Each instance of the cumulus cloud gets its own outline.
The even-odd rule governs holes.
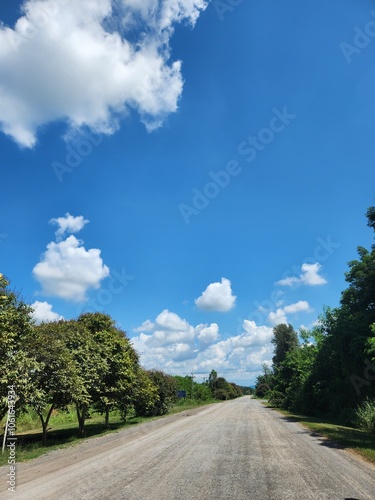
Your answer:
[[[59,227],[55,234],[57,239],[61,240],[66,233],[76,233],[82,230],[83,228],[89,221],[85,220],[83,216],[76,216],[78,217],[73,216],[68,213],[66,213],[65,217],[54,218],[50,220],[50,223],[58,225]]]
[[[286,286],[293,286],[299,284],[301,284],[313,286],[326,284],[327,280],[319,274],[322,266],[318,263],[310,264],[304,263],[301,267],[302,273],[297,277],[288,277],[278,281],[275,285]]]
[[[243,332],[239,335],[231,336],[224,340],[220,340],[219,327],[216,323],[193,326],[173,313],[163,311],[162,316],[174,322],[178,317],[179,321],[175,323],[185,327],[177,331],[169,329],[161,330],[157,322],[146,321],[144,325],[149,326],[154,323],[154,331],[146,333],[140,333],[131,339],[136,350],[140,353],[142,365],[148,368],[158,368],[173,374],[185,375],[192,372],[205,378],[213,369],[230,380],[244,380],[246,384],[253,383],[256,377],[261,371],[263,363],[271,363],[273,352],[273,346],[271,342],[273,335],[272,327],[264,326],[257,326],[255,322],[247,320],[243,321]]]
[[[158,353],[166,350],[172,358],[178,357],[178,358],[191,356],[195,348],[195,341],[196,333],[194,328],[185,320],[181,318],[176,314],[167,310],[163,310],[156,318],[154,322],[147,320],[140,327],[133,330],[139,332],[152,331],[152,334],[147,336],[147,345],[156,349]]]
[[[150,331],[154,329],[155,325],[152,321],[148,320],[146,320],[138,327],[133,330],[135,332],[141,332]]]
[[[82,241],[72,235],[64,240],[55,242],[50,242],[47,246],[47,250],[43,255],[40,262],[34,267],[33,274],[36,279],[42,286],[42,293],[47,296],[55,296],[69,301],[78,302],[84,302],[87,298],[86,294],[89,289],[98,289],[103,279],[109,276],[109,268],[104,264],[100,255],[101,251],[95,248],[86,250]],[[70,225],[70,231],[73,227],[76,229],[80,222]],[[74,220],[79,219],[83,225],[86,221],[81,221],[80,217],[74,218]],[[62,234],[59,234],[59,240]]]
[[[44,302],[36,301],[30,306],[33,310],[32,314],[32,318],[39,324],[43,322],[51,322],[60,320],[65,318],[57,313],[52,311],[52,305],[45,301]]]
[[[201,324],[196,327],[197,338],[201,345],[207,345],[211,344],[219,339],[219,326],[215,323],[213,323],[210,325]]]
[[[268,319],[269,323],[275,326],[279,324],[288,324],[288,320],[286,316],[285,312],[282,308],[278,308],[275,312],[271,311],[269,314]]]
[[[195,304],[201,309],[207,311],[213,311],[226,312],[230,310],[235,306],[235,302],[237,297],[232,293],[231,285],[231,281],[225,278],[222,278],[221,282],[215,282],[210,284],[202,294],[202,295],[195,300]]]
[[[269,314],[268,319],[269,323],[275,326],[279,324],[288,324],[288,320],[286,314],[295,314],[299,312],[311,312],[313,311],[310,307],[307,301],[299,301],[293,304],[287,305],[282,308],[278,308],[275,312],[271,311]]]
[[[201,13],[207,6],[207,0],[88,0],[84,2],[65,0],[25,0],[22,6],[22,14],[13,27],[0,25],[0,129],[24,147],[32,147],[36,144],[38,129],[49,122],[64,121],[72,131],[88,127],[95,133],[112,134],[118,129],[120,119],[132,109],[137,111],[142,121],[150,131],[160,126],[168,114],[176,111],[183,86],[180,61],[170,59],[170,41],[175,25],[184,21],[193,26]]]

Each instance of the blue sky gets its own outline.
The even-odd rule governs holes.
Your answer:
[[[338,306],[348,262],[356,257],[356,247],[372,245],[372,233],[366,226],[365,211],[374,203],[375,29],[375,3],[371,1],[307,1],[176,0],[89,0],[77,3],[70,0],[31,0],[25,3],[5,0],[0,5],[0,145],[2,214],[0,220],[0,270],[35,308],[37,320],[77,317],[80,312],[98,309],[111,315],[133,340],[144,366],[179,374],[196,373],[198,380],[214,369],[229,380],[252,385],[263,363],[272,360],[272,327],[285,320],[296,328],[312,326],[325,306]]]

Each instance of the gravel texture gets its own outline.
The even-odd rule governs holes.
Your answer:
[[[375,467],[273,411],[262,406],[260,402],[249,397],[198,408],[128,428],[120,432],[88,440],[77,446],[52,452],[35,460],[17,465],[17,482],[16,493],[6,493],[6,475],[10,470],[6,467],[0,468],[1,485],[0,498],[28,499],[93,500],[97,499],[156,500],[274,500],[375,499]]]

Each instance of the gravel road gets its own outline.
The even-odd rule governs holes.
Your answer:
[[[325,440],[269,409],[249,397],[203,407],[132,427],[120,432],[85,441],[81,444],[67,449],[57,450],[35,460],[17,465],[17,482],[16,493],[6,493],[6,475],[10,470],[6,467],[0,468],[1,480],[0,498],[64,500],[106,499],[147,500],[274,500],[375,499],[375,468],[348,452],[337,448]]]

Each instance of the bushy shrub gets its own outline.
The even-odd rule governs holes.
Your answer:
[[[284,407],[286,398],[284,394],[278,391],[274,390],[272,390],[267,394],[268,400],[268,401],[271,405],[275,407],[280,408]]]
[[[364,430],[375,433],[375,399],[368,398],[356,409],[355,416],[355,422],[357,427]]]

